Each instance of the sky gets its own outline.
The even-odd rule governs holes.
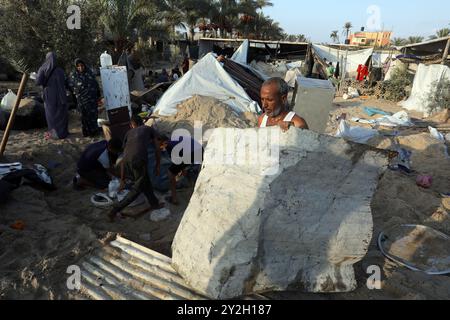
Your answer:
[[[352,31],[360,31],[361,27],[366,27],[366,31],[372,31],[372,29],[382,29],[394,32],[393,37],[423,36],[427,38],[439,29],[450,28],[450,1],[446,0],[344,0],[340,1],[332,0],[271,0],[273,7],[264,9],[264,13],[280,23],[281,27],[289,34],[303,34],[312,42],[331,42],[330,35],[333,30],[338,30],[342,43],[345,38],[342,33],[345,22],[352,22],[353,27]]]

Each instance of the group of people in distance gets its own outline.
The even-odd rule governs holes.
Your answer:
[[[77,102],[77,108],[81,114],[82,132],[85,137],[96,137],[100,132],[97,121],[98,119],[98,108],[101,98],[100,87],[94,75],[81,59],[75,59],[75,69],[66,80],[64,70],[57,63],[57,58],[55,53],[51,52],[47,54],[45,61],[38,71],[36,77],[36,84],[43,87],[43,94],[48,131],[45,136],[46,139],[64,139],[69,135],[68,124],[69,124],[68,113],[67,88],[73,93]]]
[[[131,123],[131,129],[127,134],[123,143],[114,139],[108,142],[101,141],[89,146],[83,153],[78,164],[78,173],[73,184],[78,187],[89,186],[106,189],[113,176],[120,177],[121,184],[120,191],[125,187],[127,179],[133,182],[130,191],[122,201],[115,203],[108,216],[113,220],[125,208],[137,199],[141,192],[145,195],[150,205],[149,210],[156,210],[162,208],[166,205],[160,202],[154,193],[149,173],[149,163],[148,150],[152,145],[156,155],[156,163],[150,167],[154,167],[156,176],[160,176],[160,160],[162,151],[167,151],[172,158],[178,156],[182,161],[173,162],[168,171],[171,195],[164,200],[178,206],[177,191],[177,177],[186,174],[186,170],[190,165],[200,165],[203,158],[203,149],[201,144],[190,137],[181,137],[177,139],[173,139],[160,134],[151,127],[144,125],[138,116],[133,116]],[[276,126],[280,126],[283,131],[289,130],[291,126],[301,129],[309,129],[305,120],[293,112],[289,111],[288,102],[288,96],[289,88],[285,81],[280,78],[273,78],[266,81],[261,88],[261,99],[264,112],[259,118],[257,125],[261,128]],[[187,150],[191,153],[188,157],[184,157],[183,150]],[[181,153],[176,154],[172,152],[177,146]],[[121,159],[120,163],[115,165],[119,155]]]
[[[160,167],[161,151],[167,151],[171,154],[173,163],[168,170],[171,195],[164,200],[177,206],[177,177],[186,174],[186,170],[189,166],[200,164],[203,157],[203,149],[201,144],[190,137],[183,137],[175,139],[161,135],[151,127],[144,125],[142,119],[134,115],[131,121],[130,128],[123,141],[113,139],[109,141],[100,141],[88,146],[82,154],[78,162],[77,174],[73,182],[75,188],[93,187],[106,190],[113,177],[119,177],[121,182],[121,191],[125,186],[127,181],[131,182],[130,190],[122,201],[115,203],[108,215],[112,220],[141,194],[145,195],[151,207],[149,210],[156,210],[166,206],[155,196],[149,172],[149,148],[153,147],[156,159],[154,165],[156,177],[160,175]],[[98,114],[98,102],[101,96],[100,89],[95,77],[82,60],[78,59],[74,62],[76,68],[66,83],[63,69],[57,66],[55,53],[48,53],[45,62],[39,70],[36,77],[36,84],[44,86],[44,100],[49,131],[47,135],[49,139],[64,139],[68,134],[68,112],[66,96],[66,84],[76,97],[78,108],[81,114],[83,136],[97,136],[99,130],[97,122]],[[302,129],[309,129],[306,121],[298,115],[290,110],[288,100],[289,86],[282,78],[271,78],[262,85],[260,94],[263,112],[258,119],[259,128],[278,126],[285,132],[291,127]],[[177,155],[182,161],[173,161],[172,150],[183,150]],[[185,149],[192,153],[186,157],[182,154]],[[188,70],[183,64],[183,72]]]
[[[66,78],[64,70],[58,64],[55,52],[49,52],[46,57],[44,62],[37,72],[35,81],[37,85],[43,87],[43,96],[48,130],[45,135],[45,139],[65,139],[69,134],[68,126],[69,124],[67,90],[71,92],[76,99],[77,109],[81,115],[82,133],[84,137],[96,137],[102,132],[98,126],[99,107],[102,103],[102,96],[100,87],[93,72],[88,67],[82,59],[76,59],[74,63],[74,71]],[[143,69],[136,55],[130,54],[125,62],[129,73],[130,91],[137,90],[144,90]],[[181,76],[189,71],[189,58],[185,56],[182,66],[182,72],[177,65],[169,74],[164,68],[162,73],[158,76],[157,83],[177,81]]]

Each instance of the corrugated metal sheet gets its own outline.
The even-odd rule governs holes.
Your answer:
[[[85,298],[96,300],[204,300],[208,299],[190,288],[171,266],[171,259],[158,253],[119,236],[114,241],[80,261],[81,275],[81,295]],[[245,300],[269,300],[264,296],[257,294],[241,298]]]
[[[82,278],[81,285],[81,293],[89,298],[97,300],[202,300],[207,299],[190,288],[171,266],[171,259],[119,236],[116,240],[83,259],[80,264]]]

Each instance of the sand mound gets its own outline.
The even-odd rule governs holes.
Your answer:
[[[203,133],[210,129],[219,128],[248,128],[257,126],[257,116],[251,113],[237,114],[227,105],[214,98],[195,95],[178,106],[178,113],[171,117],[165,117],[156,122],[154,126],[159,132],[169,135],[176,129],[186,129],[193,135],[195,122],[200,122],[202,125]]]

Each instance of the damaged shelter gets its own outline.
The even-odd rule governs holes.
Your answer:
[[[162,116],[171,116],[177,112],[177,106],[184,101],[196,95],[207,96],[213,97],[229,106],[238,114],[246,112],[260,113],[260,103],[259,90],[263,82],[263,80],[250,70],[229,60],[225,60],[223,64],[219,62],[214,54],[210,53],[204,57],[185,75],[165,92],[156,106],[155,112]]]

